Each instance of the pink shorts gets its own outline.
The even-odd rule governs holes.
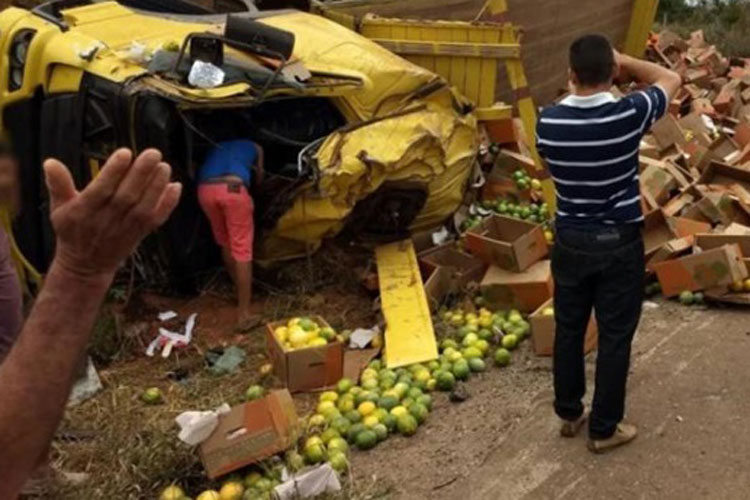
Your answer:
[[[199,185],[198,194],[200,206],[207,216],[210,222],[215,240],[221,247],[230,250],[232,257],[238,262],[251,262],[253,258],[254,224],[253,215],[254,207],[252,199],[244,185],[220,183],[213,184],[207,183]]]

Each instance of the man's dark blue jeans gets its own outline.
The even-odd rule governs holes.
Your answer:
[[[562,419],[572,421],[578,419],[584,411],[582,400],[586,390],[584,357],[583,353],[586,328],[593,308],[595,312],[599,330],[594,399],[589,424],[589,436],[593,439],[607,439],[613,435],[619,422],[623,420],[627,378],[629,367],[632,341],[640,319],[644,289],[645,270],[644,247],[640,226],[635,224],[603,228],[599,227],[581,228],[561,227],[557,229],[556,243],[552,253],[552,267],[555,283],[554,300],[555,304],[556,332],[554,352],[555,411]]]

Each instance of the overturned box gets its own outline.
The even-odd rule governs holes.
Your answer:
[[[530,316],[531,334],[533,347],[534,351],[537,356],[549,356],[553,355],[556,330],[556,324],[553,307],[553,300],[550,300],[545,303]],[[598,341],[598,331],[596,322],[593,313],[587,327],[584,343],[584,355],[596,349]],[[546,314],[551,308],[554,314]]]
[[[490,266],[480,286],[481,292],[488,305],[496,309],[516,309],[525,313],[531,313],[535,311],[543,304],[552,298],[554,284],[549,260],[543,260],[533,265],[523,273],[516,273],[494,266]]]
[[[213,479],[232,472],[253,463],[260,461],[287,449],[295,443],[299,436],[298,421],[294,404],[290,393],[286,390],[272,392],[266,397],[233,407],[229,413],[220,417],[218,426],[208,439],[199,446],[200,457],[209,478]]]
[[[528,269],[534,264],[548,255],[548,247],[542,226],[513,218],[498,215],[494,215],[489,217],[479,226],[470,230],[466,233],[466,247],[474,255],[486,263],[509,271],[522,272]]]
[[[739,245],[732,244],[673,260],[660,263],[653,266],[665,297],[677,296],[684,291],[701,291],[743,280],[749,275]]]
[[[319,390],[335,385],[343,376],[344,356],[344,345],[338,341],[334,341],[322,346],[309,347],[295,350],[285,350],[274,333],[277,327],[286,326],[286,322],[280,321],[267,324],[267,347],[274,369],[275,374],[292,393]],[[311,317],[318,325],[329,326],[327,322],[320,316]]]
[[[471,282],[480,282],[487,268],[487,264],[473,255],[457,250],[453,244],[448,244],[422,252],[418,256],[420,267],[430,276],[436,269],[441,268],[447,269],[451,274],[454,283],[457,288],[461,288],[467,285]]]

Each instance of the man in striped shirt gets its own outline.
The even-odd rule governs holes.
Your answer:
[[[557,190],[556,242],[552,257],[552,265],[555,282],[555,309],[557,326],[554,355],[555,411],[563,421],[561,435],[575,437],[587,419],[582,401],[586,388],[583,349],[585,332],[593,307],[599,326],[599,347],[596,370],[596,385],[589,425],[589,450],[599,453],[631,441],[638,435],[635,426],[623,422],[625,394],[632,342],[641,314],[645,267],[641,227],[643,220],[638,179],[640,142],[651,126],[665,114],[669,103],[682,83],[679,75],[657,65],[616,53],[606,38],[598,35],[587,35],[574,42],[570,50],[570,95],[558,105],[543,110],[537,128],[537,144],[553,178]],[[622,71],[651,86],[621,99],[610,92],[614,78]]]

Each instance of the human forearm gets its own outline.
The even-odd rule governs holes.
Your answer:
[[[667,92],[670,101],[679,89],[682,83],[682,79],[680,75],[675,72],[654,63],[642,60],[623,54],[617,54],[617,61],[622,69],[631,76],[637,80],[645,83],[649,85],[658,85]]]
[[[0,470],[4,479],[0,483],[0,498],[15,498],[25,479],[35,467],[39,458],[46,450],[64,411],[75,370],[90,336],[80,332],[90,332],[107,289],[112,279],[112,274],[82,276],[65,268],[57,263],[53,263],[34,307],[14,349],[0,368],[0,426]]]

